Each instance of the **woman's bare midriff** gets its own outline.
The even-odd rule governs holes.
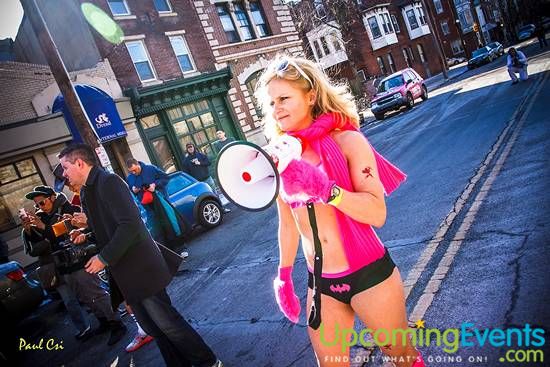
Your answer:
[[[321,242],[323,254],[323,273],[337,273],[345,271],[349,269],[349,267],[343,247],[342,240],[338,230],[334,230],[338,225],[335,210],[332,206],[320,204],[314,204],[319,238]],[[293,209],[293,214],[297,224],[298,229],[301,235],[302,249],[308,265],[312,270],[314,262],[314,251],[315,251],[312,231],[306,206]]]

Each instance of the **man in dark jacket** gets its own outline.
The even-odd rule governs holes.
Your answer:
[[[165,288],[171,281],[174,271],[170,268],[170,264],[175,265],[170,257],[165,258],[153,240],[141,218],[127,185],[119,176],[105,172],[97,166],[95,154],[89,146],[81,144],[66,147],[59,156],[66,177],[71,183],[84,185],[81,194],[82,205],[88,220],[88,225],[94,232],[101,252],[90,259],[86,266],[86,271],[96,273],[107,267],[114,283],[112,287],[117,287],[133,310],[140,324],[149,335],[153,336],[162,354],[167,366],[223,366],[199,335],[186,321],[172,305]],[[176,253],[167,253],[171,256],[176,256],[181,261]]]
[[[211,186],[214,190],[215,186],[213,179],[210,175],[208,166],[209,167],[211,163],[206,155],[198,151],[193,143],[186,143],[186,149],[187,153],[183,161],[183,170],[192,176],[199,181],[205,182]]]
[[[55,288],[59,292],[73,322],[79,331],[75,336],[79,340],[85,340],[95,332],[111,331],[111,335],[107,344],[112,345],[119,341],[125,333],[126,329],[117,312],[113,311],[110,302],[109,293],[102,288],[97,275],[86,273],[81,265],[75,267],[58,269],[62,274],[62,282]],[[60,249],[61,242],[68,239],[67,234],[56,235],[52,226],[61,220],[64,215],[72,215],[81,211],[80,207],[71,204],[63,193],[56,193],[50,186],[36,186],[34,190],[26,194],[26,198],[33,201],[38,209],[34,214],[28,214],[21,218],[23,227],[23,235],[27,246],[46,240],[49,244],[48,248],[38,256],[41,267],[54,261],[51,253]],[[78,300],[87,305],[93,312],[100,322],[100,328],[92,333],[91,326],[79,304]]]

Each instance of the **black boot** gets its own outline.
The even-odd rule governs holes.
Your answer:
[[[111,333],[110,332],[110,337],[107,343],[107,345],[111,346],[119,342],[126,333],[127,332],[127,328],[123,322],[119,320],[115,321],[109,321],[109,326]]]
[[[109,321],[104,317],[98,317],[99,325],[99,327],[95,330],[95,334],[98,335],[105,333],[110,330]]]

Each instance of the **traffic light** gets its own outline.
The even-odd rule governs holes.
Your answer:
[[[474,23],[473,26],[473,31],[475,32],[479,32],[479,25],[476,23]]]

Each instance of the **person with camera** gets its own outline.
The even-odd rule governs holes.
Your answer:
[[[513,47],[509,49],[507,59],[507,64],[508,72],[512,81],[513,85],[518,83],[519,81],[516,75],[517,72],[520,76],[520,80],[525,82],[528,78],[527,67],[527,58],[523,52],[519,51]]]
[[[99,249],[99,254],[93,256],[85,266],[86,271],[94,274],[106,268],[110,274],[109,283],[111,289],[118,289],[132,310],[146,333],[153,337],[158,346],[167,366],[176,366],[219,367],[223,366],[211,349],[172,304],[166,288],[177,271],[182,259],[176,253],[156,244],[142,219],[138,208],[127,185],[119,176],[104,171],[97,164],[97,158],[92,148],[84,144],[74,144],[63,149],[59,155],[65,176],[73,184],[82,184],[81,199],[89,228],[93,230]]]
[[[79,332],[74,336],[79,340],[84,340],[97,333],[112,331],[108,343],[112,345],[119,341],[126,332],[126,328],[117,313],[113,311],[110,302],[109,293],[101,287],[98,275],[87,273],[83,267],[83,259],[75,259],[75,248],[68,234],[68,224],[63,219],[69,216],[78,215],[82,208],[71,204],[63,193],[56,193],[50,186],[38,186],[24,196],[29,200],[33,200],[38,211],[33,214],[28,213],[22,208],[20,215],[23,227],[22,235],[24,240],[27,253],[38,258],[40,267],[38,271],[42,285],[46,288],[55,288],[61,296],[73,323]],[[90,308],[100,322],[99,330],[92,331],[90,322],[79,304],[79,300]]]

